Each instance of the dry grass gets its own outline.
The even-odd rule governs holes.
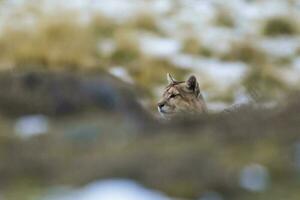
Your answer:
[[[80,22],[78,13],[65,10],[56,11],[55,14],[47,14],[43,13],[38,5],[30,5],[30,4],[22,10],[5,26],[0,38],[0,58],[3,62],[8,63],[14,67],[37,66],[51,68],[61,68],[70,67],[75,68],[98,67],[99,64],[127,64],[140,57],[139,46],[138,47],[136,32],[141,31],[158,32],[154,17],[146,14],[141,14],[137,17],[121,24],[110,18],[100,15],[96,15],[87,23]],[[113,55],[104,59],[98,49],[98,42],[104,39],[112,39],[116,44],[117,48]],[[27,15],[33,15],[35,23],[33,26],[23,27],[15,25]]]
[[[9,60],[14,66],[21,67],[33,65],[55,68],[73,66],[71,67],[88,66],[92,66],[96,64],[96,50],[95,46],[96,40],[89,28],[75,21],[76,16],[69,14],[65,14],[63,17],[59,15],[51,17],[42,16],[38,19],[36,27],[33,29],[28,30],[15,28],[14,26],[6,26],[0,40],[0,46],[2,50],[1,58],[5,60]]]

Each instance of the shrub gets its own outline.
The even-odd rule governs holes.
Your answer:
[[[107,17],[97,14],[99,15],[94,16],[91,21],[90,25],[95,35],[99,37],[111,37],[116,28],[117,24],[112,20]]]
[[[178,80],[183,80],[185,75],[189,72],[187,69],[182,69],[178,68],[170,63],[169,61],[162,59],[158,60],[154,60],[149,58],[141,58],[128,67],[129,68],[129,72],[133,77],[136,81],[138,85],[144,88],[151,89],[153,89],[153,87],[166,84],[166,74],[169,73],[173,74]]]
[[[289,93],[287,86],[274,70],[275,69],[271,66],[267,65],[260,65],[256,66],[253,66],[249,72],[246,76],[243,81],[243,85],[244,85],[249,95],[253,97],[255,101],[268,101],[277,99],[282,97],[282,95],[287,93],[288,91]]]
[[[262,51],[254,46],[251,42],[235,42],[237,43],[233,43],[231,47],[231,51],[223,56],[222,59],[227,60],[233,61],[234,60],[241,61],[247,63],[256,63],[254,64],[261,63],[265,63],[267,59],[267,55]]]
[[[159,33],[160,32],[158,27],[156,23],[156,20],[153,15],[147,14],[139,14],[133,19],[126,23],[125,22],[125,26],[131,27],[131,28],[135,29],[142,30],[146,31]]]
[[[182,51],[189,54],[195,55],[199,55],[207,57],[211,57],[213,53],[212,52],[211,50],[206,47],[202,46],[200,41],[198,39],[191,37],[184,40],[183,47]]]
[[[119,28],[121,29],[116,30],[113,35],[113,39],[116,43],[116,51],[115,51],[110,59],[115,64],[128,64],[133,61],[137,59],[141,56],[139,47],[138,43],[136,39],[137,37],[134,31],[129,29]]]
[[[214,24],[218,26],[227,27],[231,28],[235,26],[235,22],[233,18],[228,10],[220,9],[217,14],[214,20]]]
[[[263,29],[263,34],[267,36],[271,36],[290,35],[294,35],[298,33],[297,24],[294,20],[284,17],[273,17],[275,18],[271,18],[268,20],[266,22]]]

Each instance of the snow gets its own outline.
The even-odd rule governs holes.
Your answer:
[[[109,73],[122,80],[125,82],[132,84],[134,82],[133,80],[126,70],[126,69],[121,66],[115,66],[117,67],[113,67],[109,69]]]
[[[261,48],[270,55],[274,57],[291,57],[295,56],[297,52],[300,48],[300,38],[294,37],[280,37],[276,38],[266,38],[262,40],[258,43],[259,47]]]
[[[102,41],[98,43],[98,49],[103,55],[108,56],[112,54],[112,53],[116,51],[117,47],[117,46],[114,40],[110,39],[106,39],[104,40],[100,40]]]
[[[231,48],[231,43],[236,40],[241,39],[241,37],[238,32],[235,31],[231,29],[226,28],[214,27],[209,27],[205,32],[205,34],[201,34],[202,44],[206,47],[210,47],[208,48],[214,50],[212,51],[218,54],[222,54],[228,52]]]
[[[83,188],[74,191],[64,192],[67,194],[52,194],[42,200],[171,200],[171,199],[159,192],[147,189],[143,187],[135,182],[127,180],[120,180],[117,179],[113,180],[97,181],[88,185]]]
[[[171,10],[173,6],[172,0],[154,0],[156,1],[148,2],[148,6],[150,6],[152,10],[159,14],[165,14],[171,11]]]
[[[167,57],[174,55],[175,55],[179,52],[181,48],[181,44],[180,41],[174,39],[168,38],[164,38],[153,36],[147,35],[143,35],[145,36],[141,36],[139,40],[140,48],[143,53],[149,56],[160,58]]]
[[[247,166],[241,171],[240,178],[240,183],[241,187],[249,191],[254,192],[260,192],[265,190],[268,188],[270,181],[270,177],[268,169],[262,165],[256,163]]]
[[[300,57],[297,57],[293,62],[293,64],[292,65],[296,72],[300,73]]]
[[[30,115],[21,117],[19,119],[18,118],[15,124],[15,131],[20,137],[24,138],[28,138],[33,136],[47,133],[49,128],[49,124],[48,119],[46,116],[42,115]]]
[[[172,63],[180,67],[189,69],[193,69],[196,73],[198,73],[200,78],[203,77],[209,77],[219,88],[224,89],[228,88],[235,84],[240,82],[247,70],[247,65],[243,63],[239,62],[224,62],[217,59],[211,59],[199,58],[187,55],[178,55],[173,57]]]

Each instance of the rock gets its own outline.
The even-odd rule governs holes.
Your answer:
[[[128,84],[117,79],[112,76],[105,73],[81,75],[77,73],[65,72],[27,72],[23,73],[0,73],[0,113],[9,116],[17,116],[41,114],[49,116],[62,116],[90,111],[103,111],[113,113],[122,114],[130,121],[138,120],[137,124],[145,123],[147,120],[151,120],[151,116],[147,113],[137,101],[135,94]]]

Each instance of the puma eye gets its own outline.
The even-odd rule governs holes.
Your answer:
[[[172,94],[168,97],[170,98],[174,98],[178,95],[175,94]]]

